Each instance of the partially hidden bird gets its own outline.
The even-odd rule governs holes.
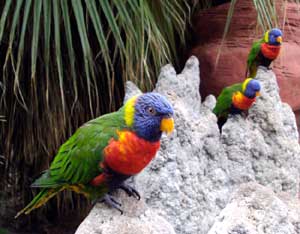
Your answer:
[[[218,120],[218,125],[221,132],[222,127],[227,120],[229,114],[233,115],[242,113],[248,110],[256,100],[256,97],[260,95],[261,86],[259,81],[251,78],[247,78],[243,83],[238,83],[224,88],[218,97],[216,104],[212,112],[217,116]]]
[[[163,96],[154,92],[150,92],[132,97],[117,111],[101,116],[86,123],[82,126],[63,144],[62,144],[48,170],[44,171],[42,175],[32,183],[31,187],[40,188],[40,191],[26,207],[17,213],[16,217],[22,214],[28,214],[33,210],[43,205],[51,198],[61,191],[68,189],[84,195],[86,197],[92,201],[104,201],[111,206],[117,209],[122,213],[121,205],[110,193],[118,188],[122,189],[130,196],[140,199],[140,195],[135,189],[124,182],[128,178],[135,175],[144,169],[154,157],[160,146],[160,140],[163,132],[172,133],[174,126],[173,113],[173,108],[167,99]]]
[[[269,30],[264,34],[263,38],[258,41],[254,42],[250,51],[248,55],[246,77],[256,77],[257,70],[258,66],[263,66],[269,69],[271,62],[277,58],[280,52],[281,47],[283,38],[282,39],[283,35],[281,30],[277,28],[272,28],[274,29]]]

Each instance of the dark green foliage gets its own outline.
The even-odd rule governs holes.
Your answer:
[[[4,228],[1,228],[0,226],[0,234],[8,234],[8,230]]]

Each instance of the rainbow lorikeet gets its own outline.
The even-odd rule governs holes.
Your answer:
[[[123,183],[126,179],[138,173],[145,168],[154,157],[160,146],[160,139],[163,131],[169,133],[174,129],[173,113],[173,109],[171,105],[164,96],[153,92],[135,96],[128,100],[118,111],[101,116],[86,123],[82,126],[60,147],[58,152],[50,166],[31,186],[41,188],[41,190],[26,207],[19,212],[16,217],[23,213],[27,214],[46,203],[51,198],[64,189],[68,189],[84,195],[88,198],[95,201],[100,199],[122,212],[120,205],[110,194],[113,190],[120,188],[124,190],[129,196],[133,196],[140,199],[139,193],[132,187]]]
[[[248,56],[247,63],[247,71],[249,71],[249,77],[255,77],[256,75],[257,70],[258,66],[263,66],[267,68],[269,68],[271,62],[277,58],[280,52],[280,50],[282,42],[282,34],[281,30],[277,28],[273,28],[265,33],[263,38],[260,40],[253,43],[252,47]],[[247,73],[246,71],[246,75],[247,77]]]
[[[230,86],[223,89],[220,95],[218,96],[216,105],[213,110],[216,115],[218,119],[218,124],[220,131],[223,125],[227,119],[229,114],[239,114],[249,109],[255,101],[258,95],[261,88],[259,81],[251,78],[247,78],[243,83],[238,83]]]

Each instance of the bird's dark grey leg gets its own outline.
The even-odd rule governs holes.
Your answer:
[[[115,199],[112,195],[107,193],[108,194],[106,194],[100,199],[94,200],[92,203],[94,204],[98,202],[104,202],[108,205],[118,210],[119,212],[120,210],[121,215],[124,213],[122,209],[121,208],[122,204]]]
[[[242,113],[241,111],[241,116],[245,119],[246,119],[248,115],[248,111],[243,111]]]
[[[132,196],[138,200],[140,200],[141,197],[139,193],[136,189],[129,185],[124,183],[122,183],[119,188],[125,191],[128,195],[128,196]]]

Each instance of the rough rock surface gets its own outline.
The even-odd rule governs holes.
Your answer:
[[[290,199],[289,196],[277,195],[270,189],[252,182],[251,183],[243,184],[233,196],[230,201],[217,218],[214,224],[208,233],[209,234],[300,234],[300,204],[298,199]]]
[[[134,178],[134,182],[146,203],[145,211],[153,212],[153,216],[166,219],[174,228],[176,233],[191,234],[203,234],[208,232],[214,222],[215,218],[226,205],[233,191],[243,183],[255,181],[272,189],[276,192],[284,191],[292,196],[296,196],[299,188],[300,166],[300,147],[298,143],[298,134],[294,114],[289,106],[281,102],[275,76],[272,71],[259,70],[257,79],[262,83],[262,92],[256,103],[250,111],[248,117],[237,116],[231,117],[223,127],[222,135],[219,134],[215,116],[211,110],[215,104],[214,96],[208,96],[202,104],[199,93],[199,64],[196,57],[190,57],[182,73],[177,75],[172,65],[167,65],[162,68],[155,91],[166,95],[173,105],[175,112],[175,130],[170,137],[163,137],[160,151],[152,162],[144,171]],[[155,225],[148,216],[139,214],[119,216],[118,212],[107,208],[103,205],[95,207],[91,213],[78,229],[77,234],[83,233],[84,227],[97,231],[89,233],[106,233],[104,227],[122,225],[110,221],[121,219],[124,223],[140,222],[142,217],[146,226]],[[131,206],[136,206],[136,202],[129,197]],[[124,203],[124,197],[117,198]],[[131,85],[131,95],[135,88]],[[168,227],[167,223],[162,222],[164,226]],[[96,215],[98,221],[94,221]],[[125,231],[117,233],[129,233]],[[173,232],[170,228],[169,233]]]
[[[201,75],[202,79],[201,88],[201,95],[204,97],[209,94],[217,95],[224,87],[234,82],[239,82],[243,80],[245,75],[247,56],[254,41],[262,37],[263,32],[257,28],[257,15],[252,1],[237,0],[235,7],[228,34],[222,48],[217,67],[215,64],[221,43],[230,3],[225,4],[202,11],[197,14],[193,21],[195,26],[195,46],[191,49],[190,54],[198,57],[201,63]],[[279,26],[284,32],[284,38],[283,48],[279,57],[273,64],[280,88],[280,94],[284,102],[287,102],[297,114],[300,122],[300,62],[300,49],[299,45],[300,41],[300,17],[297,4],[283,0],[276,0]]]
[[[144,201],[134,201],[134,198],[129,197],[123,192],[119,192],[117,195],[122,202],[122,206],[125,212],[122,216],[118,210],[109,208],[106,204],[97,203],[83,223],[79,227],[76,232],[78,234],[151,234],[176,234],[172,226],[165,219],[158,215],[151,209],[146,205]]]

